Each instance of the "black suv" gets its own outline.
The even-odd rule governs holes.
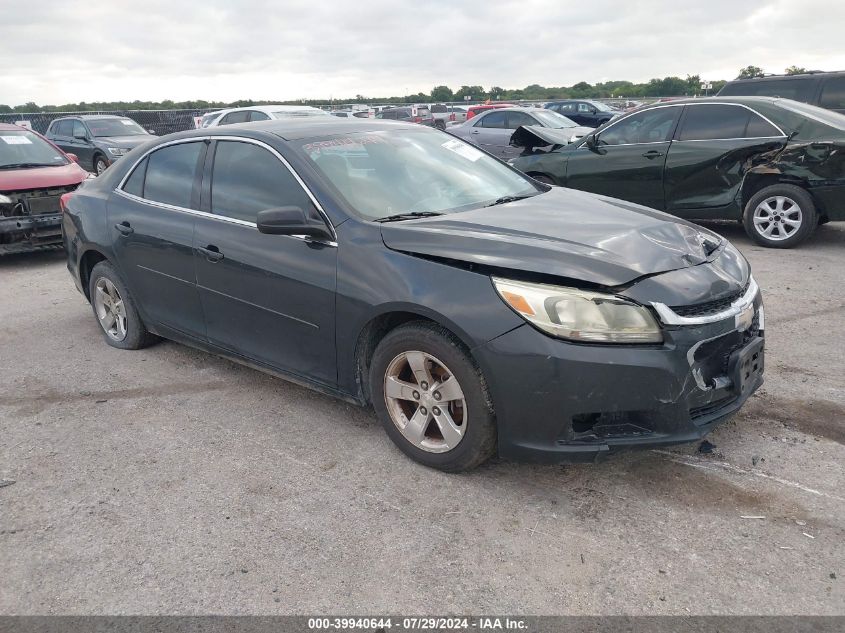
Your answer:
[[[779,97],[803,102],[845,114],[845,72],[829,72],[811,71],[796,75],[774,75],[745,79],[738,79],[727,83],[718,94],[718,96],[764,96]]]
[[[597,101],[583,100],[563,100],[546,103],[544,107],[562,115],[582,126],[595,127],[599,127],[621,113],[605,104]]]

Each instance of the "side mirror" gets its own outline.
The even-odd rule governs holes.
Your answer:
[[[297,206],[286,206],[277,208],[266,209],[258,213],[256,222],[259,232],[267,234],[284,235],[301,235],[318,238],[332,238],[323,220],[312,220],[308,218],[304,210]]]
[[[592,150],[596,148],[598,144],[597,136],[594,134],[590,134],[585,140],[585,146]]]
[[[66,153],[66,156],[72,160],[74,162],[78,164],[79,163],[79,159],[77,155],[73,153]]]
[[[592,114],[596,114],[598,111],[596,107],[592,106],[590,108],[590,113]]]

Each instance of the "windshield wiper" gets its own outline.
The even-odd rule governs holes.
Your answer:
[[[19,163],[0,165],[0,169],[33,168],[41,167],[62,166],[57,163],[35,163],[32,162],[28,163]]]
[[[410,212],[392,215],[375,219],[374,222],[388,222],[399,221],[418,218],[439,216],[444,214],[437,212],[423,211],[421,212]]]
[[[521,195],[517,196],[510,195],[501,197],[490,203],[484,206],[485,208],[508,203],[532,197],[537,194],[532,193],[532,194]]]

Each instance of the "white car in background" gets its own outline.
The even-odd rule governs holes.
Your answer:
[[[330,116],[329,112],[310,106],[282,105],[263,105],[246,107],[226,109],[204,116],[201,125],[204,128],[255,121],[320,116]]]

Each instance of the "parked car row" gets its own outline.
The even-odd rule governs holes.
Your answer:
[[[545,146],[532,134],[525,153],[511,162],[516,168],[542,182],[607,195],[690,219],[717,219],[742,221],[749,236],[763,246],[789,248],[810,236],[819,223],[845,219],[845,115],[791,100],[760,97],[718,97],[679,100],[646,106],[619,117],[573,144],[562,144],[546,138]]]

